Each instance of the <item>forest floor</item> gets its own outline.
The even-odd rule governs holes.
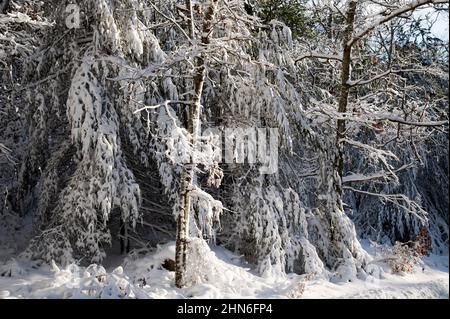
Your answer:
[[[263,276],[258,276],[242,261],[240,257],[221,247],[216,247],[205,256],[208,261],[203,271],[204,276],[191,277],[199,282],[189,288],[179,289],[174,286],[174,273],[165,269],[161,266],[166,258],[174,258],[174,243],[170,242],[142,256],[122,258],[116,255],[107,259],[104,267],[97,265],[83,267],[72,264],[64,268],[59,267],[55,264],[49,265],[38,265],[31,262],[11,258],[5,248],[0,253],[0,294],[0,298],[449,298],[449,257],[433,255],[423,258],[423,263],[417,266],[413,274],[391,274],[387,266],[383,267],[377,278],[370,276],[363,280],[358,279],[345,283],[332,283],[322,278],[313,278],[292,274],[284,275],[267,273]],[[363,242],[365,249],[374,256],[376,250],[367,242]]]

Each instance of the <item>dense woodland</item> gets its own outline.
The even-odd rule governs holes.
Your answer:
[[[66,0],[57,1],[1,0],[0,5],[0,209],[1,240],[13,241],[16,258],[81,264],[100,263],[112,254],[142,251],[176,239],[176,253],[173,257],[177,287],[190,286],[192,274],[202,263],[203,251],[216,244],[240,254],[258,273],[276,272],[304,274],[327,273],[330,280],[339,281],[370,275],[370,258],[359,242],[365,238],[384,246],[415,241],[420,232],[432,238],[430,251],[437,254],[448,252],[449,237],[448,194],[448,39],[438,38],[431,30],[438,16],[448,17],[448,1],[436,0]],[[265,162],[251,160],[251,133],[263,128],[272,128],[274,135],[259,133],[266,146],[257,148]],[[238,146],[230,153],[238,158],[229,161],[222,144],[227,139]]]

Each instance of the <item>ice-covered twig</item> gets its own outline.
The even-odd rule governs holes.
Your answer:
[[[141,102],[137,101],[132,99],[131,101],[137,104],[142,105],[144,106],[138,109],[133,112],[134,114],[139,113],[145,110],[154,109],[156,109],[162,106],[166,107],[170,104],[183,104],[188,105],[192,104],[192,101],[171,100],[167,100],[162,103],[154,105],[146,105]]]
[[[328,54],[312,51],[312,52],[301,54],[295,61],[295,63],[297,63],[302,60],[306,58],[317,58],[322,59],[333,60],[342,61],[342,56],[336,55]]]

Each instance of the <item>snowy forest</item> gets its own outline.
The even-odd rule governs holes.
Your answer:
[[[449,154],[448,133],[449,91],[448,0],[0,0],[0,298],[449,298],[449,196]]]

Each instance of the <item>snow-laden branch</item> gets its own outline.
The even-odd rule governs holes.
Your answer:
[[[342,61],[342,56],[336,55],[328,54],[312,51],[312,52],[301,54],[295,61],[295,63],[297,63],[302,60],[306,58],[317,58],[322,59],[333,60]]]
[[[427,127],[444,126],[449,124],[450,123],[446,120],[440,121],[432,121],[414,122],[408,121],[403,119],[399,116],[391,114],[379,113],[374,115],[377,120],[387,120],[393,122],[411,126]]]
[[[346,143],[367,151],[370,157],[375,160],[380,161],[391,174],[393,176],[395,176],[395,172],[392,170],[392,166],[388,162],[388,158],[391,158],[398,161],[399,160],[397,156],[391,152],[379,149],[366,144],[345,138],[341,138],[340,141],[341,143],[344,142]]]
[[[221,201],[215,199],[208,193],[201,189],[197,186],[193,185],[191,189],[191,196],[196,198],[200,200],[204,200],[211,204],[214,208],[219,210],[219,211],[223,210],[223,205]]]
[[[24,13],[18,12],[14,12],[16,13],[9,13],[0,17],[0,23],[3,24],[9,23],[20,24],[26,24],[30,26],[39,28],[44,27],[50,27],[54,25],[54,22],[50,22],[46,19],[42,20],[36,20],[31,18],[31,17]]]
[[[132,99],[131,101],[137,104],[142,105],[142,107],[138,109],[133,112],[134,114],[139,113],[145,110],[156,109],[162,106],[166,107],[170,104],[183,104],[188,105],[192,104],[192,101],[172,100],[167,100],[162,103],[154,105],[146,105],[143,103]]]
[[[404,125],[420,127],[441,127],[449,124],[449,120],[435,121],[422,121],[418,122],[405,120],[400,115],[396,114],[381,112],[376,112],[374,111],[369,114],[359,115],[355,115],[354,112],[340,113],[334,109],[332,104],[320,103],[316,103],[313,101],[317,106],[306,111],[304,115],[311,119],[312,119],[317,123],[321,123],[330,120],[344,120],[347,122],[351,122],[358,123],[372,127],[381,121],[387,121]],[[399,96],[399,92],[392,89],[381,91],[376,93],[391,93],[394,95]],[[376,94],[367,94],[369,95],[359,98],[360,101],[374,96]]]
[[[380,173],[376,173],[369,175],[357,174],[353,173],[349,175],[343,177],[342,180],[343,183],[360,182],[365,182],[378,179],[388,178],[393,175],[389,172],[378,172]]]
[[[393,158],[398,160],[397,156],[391,152],[378,149],[366,144],[358,142],[359,141],[352,140],[345,138],[344,138],[340,140],[340,142],[344,142],[348,144],[352,145],[356,147],[368,150],[368,151],[377,153],[384,156]]]
[[[405,195],[401,194],[393,194],[375,193],[367,191],[360,190],[349,186],[343,186],[343,189],[349,190],[355,192],[377,197],[383,201],[388,202],[403,209],[407,212],[413,215],[420,220],[424,221],[423,215],[427,215],[427,212],[414,201],[409,198]]]
[[[351,46],[373,30],[380,25],[389,21],[403,14],[414,10],[419,7],[429,4],[442,4],[449,3],[449,0],[416,0],[411,2],[388,13],[384,10],[376,16],[378,16],[375,21],[370,24],[353,36],[347,43],[348,46]]]
[[[364,85],[369,84],[377,80],[381,79],[390,74],[394,74],[408,72],[426,72],[429,70],[423,69],[406,69],[394,70],[390,69],[386,71],[376,75],[369,79],[365,80],[361,79],[355,80],[351,80],[347,81],[347,85],[351,86]]]
[[[390,74],[393,73],[393,70],[388,70],[384,72],[379,74],[378,74],[370,79],[366,80],[358,79],[360,80],[351,80],[347,81],[347,83],[349,86],[353,86],[369,84]]]
[[[415,166],[411,163],[402,166],[394,171],[390,171],[388,172],[384,171],[376,173],[369,175],[357,174],[353,173],[349,175],[343,177],[342,180],[343,183],[358,182],[365,182],[378,179],[387,179],[395,176],[394,174],[406,169],[408,169]]]

